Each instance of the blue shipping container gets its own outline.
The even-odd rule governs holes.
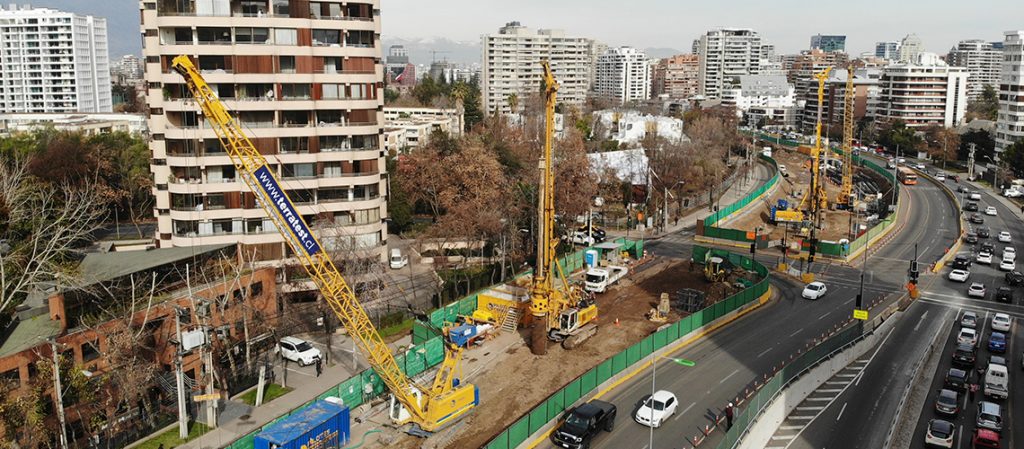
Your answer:
[[[350,438],[350,419],[348,407],[320,400],[264,429],[254,437],[254,449],[324,449],[339,448],[347,443]]]

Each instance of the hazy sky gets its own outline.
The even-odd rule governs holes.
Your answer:
[[[1024,2],[1017,0],[863,0],[854,1],[758,0],[697,1],[662,0],[381,0],[382,26],[385,37],[417,38],[444,37],[458,41],[478,41],[481,34],[494,32],[507,21],[517,20],[532,28],[561,28],[574,35],[596,38],[610,45],[629,45],[637,47],[669,47],[689,52],[693,40],[709,28],[724,26],[753,28],[761,33],[765,41],[775,45],[779,53],[792,53],[808,47],[810,34],[847,34],[847,50],[853,54],[871,50],[877,40],[900,40],[906,33],[916,33],[922,40],[927,51],[944,54],[958,40],[976,38],[1002,41],[1002,31],[1024,29]],[[19,5],[23,3],[106,17],[108,21],[111,57],[116,58],[125,53],[141,53],[138,0],[20,0]],[[17,0],[0,1],[4,5]]]

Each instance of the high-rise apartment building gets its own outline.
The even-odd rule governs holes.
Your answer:
[[[914,63],[922,52],[924,52],[924,47],[920,38],[915,34],[909,34],[901,40],[898,53],[899,54],[898,61],[905,63]]]
[[[1002,60],[999,83],[999,106],[995,137],[995,151],[1004,151],[1016,142],[1024,138],[1024,30],[1017,30],[1004,32]]]
[[[694,54],[681,54],[659,60],[652,73],[652,98],[665,94],[669,99],[688,99],[695,96],[699,93],[699,56]]]
[[[651,75],[650,67],[645,52],[629,47],[620,47],[610,49],[598,59],[596,80],[594,91],[597,96],[617,101],[622,104],[640,100],[646,100],[650,98]]]
[[[237,242],[258,250],[261,258],[275,260],[290,255],[282,238],[244,183],[207,120],[199,113],[182,77],[169,68],[174,56],[189,55],[217,95],[232,112],[288,192],[299,213],[317,230],[326,251],[346,251],[345,257],[372,258],[384,256],[386,204],[385,162],[382,149],[383,107],[379,0],[308,2],[304,0],[197,0],[193,2],[140,1],[150,115],[151,146],[159,246],[178,247]]]
[[[833,135],[842,130],[845,106],[845,96],[848,72],[845,67],[835,67],[830,73],[829,77],[826,81],[822,106],[822,114],[823,134],[831,131]],[[854,79],[854,120],[859,121],[865,117],[871,117],[875,111],[879,94],[879,88],[878,84],[881,72],[879,68],[860,68],[855,70]],[[801,128],[812,133],[818,120],[817,111],[818,103],[817,86],[815,81],[814,88],[805,90],[802,97],[804,106],[801,115]]]
[[[1002,58],[1002,51],[994,49],[991,43],[981,40],[965,40],[960,42],[952,48],[947,56],[947,64],[966,68],[969,74],[967,85],[967,93],[969,100],[979,98],[985,86],[998,87],[1000,69]]]
[[[484,110],[489,113],[496,112],[504,114],[512,112],[508,99],[513,94],[521,99],[538,92],[543,81],[543,71],[540,61],[546,59],[550,61],[551,68],[559,84],[558,103],[573,105],[583,105],[590,87],[592,56],[592,41],[585,38],[566,36],[563,30],[534,30],[523,26],[518,22],[509,22],[496,33],[482,36],[482,92]]]
[[[875,115],[878,119],[901,120],[910,128],[923,128],[933,125],[951,127],[959,125],[965,115],[967,105],[966,92],[967,71],[963,68],[949,66],[938,60],[937,56],[926,53],[919,55],[918,63],[902,63],[884,67],[879,78],[879,95],[878,108]]]
[[[21,113],[112,112],[111,82],[106,23],[106,19],[43,8],[19,7],[12,5],[8,10],[0,7],[0,112]]]
[[[879,58],[890,60],[895,60],[899,58],[900,42],[898,41],[884,41],[880,42],[877,42],[875,48],[875,56]]]
[[[588,70],[588,91],[592,91],[596,85],[597,65],[598,60],[608,49],[608,45],[596,40],[590,40],[589,55],[590,60]]]
[[[140,58],[135,55],[123,55],[121,59],[116,64],[116,71],[119,77],[128,80],[141,80],[143,76],[143,66]]]
[[[811,37],[810,45],[810,49],[818,49],[827,52],[844,52],[845,50],[846,35],[824,35],[818,34]]]
[[[771,124],[789,127],[794,125],[796,100],[794,87],[787,80],[785,76],[773,75],[740,75],[738,84],[725,89],[723,93],[722,104],[735,107],[737,116],[748,126]]]
[[[736,28],[723,28],[708,31],[700,37],[696,45],[699,54],[700,94],[708,98],[721,99],[723,89],[728,85],[737,82],[740,75],[755,75],[760,73],[762,59],[769,56],[763,49],[760,35],[755,30]]]

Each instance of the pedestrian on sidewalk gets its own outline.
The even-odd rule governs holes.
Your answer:
[[[733,420],[734,412],[733,407],[734,409],[733,403],[730,402],[727,406],[725,410],[726,424],[726,431],[731,430]]]
[[[319,377],[322,373],[322,362],[320,358],[317,358],[315,363],[316,377]]]

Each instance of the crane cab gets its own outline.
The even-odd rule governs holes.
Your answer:
[[[413,424],[406,432],[413,435],[425,437],[432,433],[444,428],[475,408],[479,403],[479,389],[474,385],[467,385],[460,389],[459,379],[452,379],[452,388],[438,396],[427,398],[418,388],[410,388],[409,393],[414,402],[426,415],[422,421],[430,424],[429,428],[417,423],[412,414],[395,395],[391,395],[389,401],[389,418],[398,425]]]

